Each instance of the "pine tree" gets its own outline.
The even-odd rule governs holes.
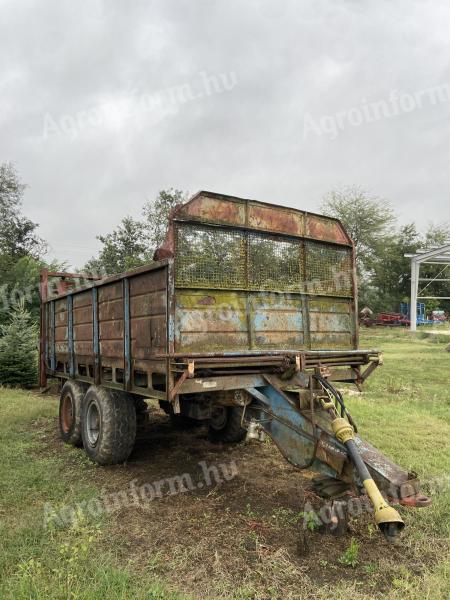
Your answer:
[[[25,309],[24,302],[20,301],[12,308],[10,316],[9,323],[0,326],[0,384],[11,386],[21,386],[27,388],[34,386],[37,382],[38,370],[38,328],[33,322],[30,313]]]

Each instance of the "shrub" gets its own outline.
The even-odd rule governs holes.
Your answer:
[[[38,369],[38,328],[32,320],[30,313],[26,310],[23,301],[13,307],[10,314],[9,323],[0,326],[0,384],[11,386],[31,387],[37,383]]]

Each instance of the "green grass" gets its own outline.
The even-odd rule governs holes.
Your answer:
[[[431,339],[422,340],[406,331],[364,333],[360,343],[361,347],[376,346],[383,351],[384,363],[367,382],[362,396],[348,398],[348,404],[366,438],[372,443],[387,453],[395,461],[407,468],[414,468],[424,480],[450,473],[450,353]]]
[[[57,409],[55,400],[25,392],[0,389],[0,598],[18,599],[43,598],[58,599],[137,598],[160,599],[181,598],[170,586],[170,564],[166,581],[157,580],[151,569],[137,571],[132,563],[122,564],[117,557],[125,554],[117,540],[116,554],[104,540],[113,539],[114,516],[91,522],[81,519],[72,526],[62,529],[44,528],[44,505],[49,503],[56,508],[91,498],[99,493],[90,476],[92,467],[80,450],[65,448],[63,452],[42,452],[43,419],[54,418]],[[370,330],[362,332],[361,347],[383,350],[385,363],[368,381],[362,395],[347,395],[346,401],[359,427],[361,435],[402,466],[417,471],[433,501],[432,507],[425,509],[400,509],[408,525],[402,543],[405,551],[414,556],[416,567],[409,570],[392,562],[387,550],[385,562],[367,563],[367,578],[374,579],[388,571],[392,587],[382,595],[388,598],[437,599],[450,597],[449,539],[450,535],[450,355],[443,340],[399,330]],[[336,572],[336,583],[317,589],[316,597],[369,599],[378,596],[362,591],[358,583],[345,581]],[[253,592],[252,581],[247,588],[236,589],[232,598],[264,598]],[[290,524],[297,520],[297,516],[279,511],[275,517]],[[299,581],[299,598],[308,597],[300,589],[310,589],[305,582]],[[282,590],[268,591],[266,598],[282,596]]]
[[[0,518],[0,599],[64,599],[133,598],[155,600],[180,598],[149,575],[140,573],[138,578],[129,565],[119,565],[112,552],[105,551],[101,543],[107,523],[86,521],[82,518],[63,530],[44,527],[44,505],[49,502],[55,509],[94,497],[99,492],[82,478],[88,467],[83,454],[76,450],[66,449],[74,466],[68,468],[66,452],[63,457],[39,454],[35,433],[39,431],[39,419],[53,417],[56,412],[55,400],[20,391],[0,389]],[[69,477],[68,469],[76,471],[77,477]]]
[[[437,566],[427,571],[426,577],[418,578],[410,573],[399,573],[391,592],[394,597],[423,598],[450,598],[450,354],[444,345],[432,335],[428,337],[400,330],[371,330],[362,332],[360,347],[376,347],[383,351],[384,365],[369,379],[361,396],[350,395],[347,399],[347,404],[359,427],[361,435],[376,446],[394,461],[405,468],[416,471],[423,484],[424,491],[433,498],[433,506],[425,509],[402,509],[408,525],[405,543],[417,553],[419,563],[421,555],[436,554]]]

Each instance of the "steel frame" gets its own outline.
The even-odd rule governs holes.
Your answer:
[[[420,293],[423,294],[430,284],[437,281],[450,281],[450,279],[440,277],[443,271],[450,266],[450,243],[433,249],[422,251],[418,251],[414,254],[405,254],[405,257],[411,259],[411,288],[410,311],[411,331],[416,331],[417,327],[417,304],[418,300],[433,299],[450,299],[448,296],[429,296],[419,295],[419,282],[428,282]],[[420,266],[424,264],[439,265],[444,267],[436,277],[424,278],[420,278]]]

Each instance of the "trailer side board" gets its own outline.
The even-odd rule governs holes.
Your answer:
[[[71,377],[89,383],[126,390],[146,396],[165,399],[167,360],[156,357],[167,352],[167,288],[168,274],[167,261],[161,261],[135,271],[94,283],[88,289],[72,290],[65,294],[45,301],[43,315],[45,322],[45,366],[48,375],[66,378]]]

